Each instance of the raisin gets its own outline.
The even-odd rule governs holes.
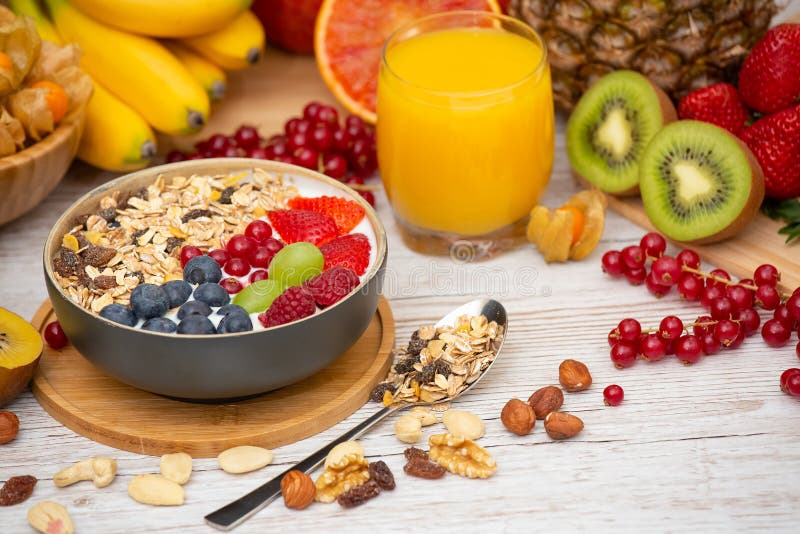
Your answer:
[[[138,279],[138,281],[141,285],[145,280],[144,275],[141,271],[137,271],[135,272],[129,273],[127,276],[133,277]]]
[[[395,372],[399,374],[406,374],[415,370],[413,366],[420,360],[413,357],[402,360],[395,364]]]
[[[82,232],[72,234],[75,236],[78,243],[79,249],[83,249],[91,245],[91,244],[86,238]]]
[[[68,277],[77,274],[79,268],[81,263],[80,259],[76,253],[69,249],[62,247],[59,250],[56,256],[53,260],[53,269],[59,274],[64,277]]]
[[[404,452],[405,459],[409,461],[413,459],[421,459],[426,461],[430,458],[427,452],[421,449],[414,447],[408,447]]]
[[[116,277],[112,276],[101,275],[94,278],[92,282],[92,286],[96,289],[105,290],[110,289],[116,287]]]
[[[384,461],[370,462],[368,466],[370,480],[374,480],[382,490],[392,490],[396,487],[395,480],[391,471],[387,464]]]
[[[133,192],[123,192],[118,202],[118,206],[122,209],[126,209],[129,207],[131,207],[128,201],[132,198],[139,198],[144,200],[148,199],[147,189],[143,187]]]
[[[148,231],[145,229],[139,229],[141,230],[137,230],[132,234],[131,239],[131,241],[133,245],[138,246],[138,239]]]
[[[37,482],[35,477],[28,475],[11,477],[0,489],[0,506],[12,506],[26,501],[31,495]]]
[[[207,209],[193,209],[184,214],[181,218],[181,220],[184,224],[190,220],[201,217],[211,217],[211,212]]]
[[[370,401],[375,402],[382,402],[384,395],[385,391],[389,390],[393,395],[396,389],[391,383],[383,382],[385,383],[380,383],[374,387],[369,396]]]
[[[441,466],[435,463],[417,458],[412,458],[404,467],[404,472],[411,476],[427,479],[438,479],[444,476],[446,470]]]
[[[233,193],[234,195],[235,189],[232,187],[226,187],[221,193],[219,201],[220,204],[231,204],[231,197]]]
[[[412,334],[406,350],[409,354],[414,355],[419,355],[422,349],[427,346],[428,341],[420,339],[418,330]]]
[[[451,369],[448,363],[438,359],[429,363],[424,367],[419,376],[419,383],[424,384],[433,383],[436,374],[440,374],[446,377],[450,375]]]
[[[116,218],[117,212],[116,208],[107,208],[97,212],[98,216],[104,219],[109,223],[113,222]]]
[[[168,237],[166,243],[165,248],[165,252],[170,253],[177,247],[181,247],[185,240],[175,237]]]
[[[116,250],[112,248],[97,246],[88,246],[83,252],[82,255],[83,260],[89,265],[96,267],[101,267],[107,264],[116,254]]]
[[[85,225],[90,215],[91,214],[84,214],[76,216],[73,220],[73,226],[75,226],[84,227],[81,229],[86,229]]]
[[[350,489],[341,494],[337,499],[337,502],[344,508],[350,508],[358,506],[379,495],[381,490],[380,486],[375,481],[370,479],[365,483]]]

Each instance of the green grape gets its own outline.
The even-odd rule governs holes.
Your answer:
[[[302,285],[306,281],[320,274],[324,265],[324,257],[318,248],[311,243],[303,242],[297,242],[284,247],[274,256],[269,266],[269,279],[277,281],[286,287]]]
[[[242,307],[249,313],[257,313],[266,310],[272,303],[284,290],[283,286],[279,283],[270,279],[255,282],[245,287],[233,297],[233,303]]]

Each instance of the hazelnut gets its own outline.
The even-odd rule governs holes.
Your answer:
[[[17,436],[19,429],[19,421],[16,415],[9,411],[0,410],[0,444],[4,444],[10,442]]]
[[[286,507],[300,510],[309,506],[314,500],[316,489],[314,482],[309,475],[304,472],[297,470],[292,470],[285,475],[281,481],[281,490]]]
[[[568,413],[560,412],[551,412],[545,419],[544,424],[546,432],[552,439],[559,440],[570,438],[577,434],[583,429],[584,425],[581,419]]]
[[[508,401],[501,412],[501,421],[506,428],[517,435],[525,435],[531,432],[536,423],[536,417],[533,408],[527,403],[515,398]]]
[[[577,360],[567,359],[562,362],[559,367],[559,381],[566,391],[571,392],[578,392],[589,388],[592,382],[592,378],[586,365]]]
[[[551,412],[556,411],[562,406],[564,398],[561,389],[555,386],[546,386],[535,391],[528,399],[528,403],[533,409],[537,419],[543,419]]]

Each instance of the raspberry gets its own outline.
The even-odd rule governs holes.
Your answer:
[[[353,270],[359,276],[364,274],[369,264],[371,246],[367,238],[364,234],[356,233],[338,237],[321,246],[320,249],[325,259],[325,263],[324,267],[326,270],[336,266],[346,267]]]
[[[263,326],[267,328],[284,324],[312,315],[316,310],[314,299],[308,291],[300,286],[292,286],[287,289],[273,301],[269,308],[258,316],[259,320]]]
[[[337,302],[350,293],[359,283],[359,278],[353,270],[345,267],[336,266],[309,280],[305,283],[305,287],[312,295],[317,305],[321,308],[327,307]]]

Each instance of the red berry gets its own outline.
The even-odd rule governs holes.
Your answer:
[[[346,129],[338,129],[333,132],[333,144],[335,150],[341,153],[346,153],[351,149],[353,141],[351,137],[348,133]]]
[[[315,122],[317,120],[319,111],[323,106],[323,105],[316,101],[312,101],[306,105],[303,109],[303,118],[311,122]]]
[[[285,156],[290,155],[290,150],[288,144],[288,140],[282,137],[277,138],[269,143],[266,148],[269,149],[272,157]]]
[[[333,146],[334,140],[332,132],[326,128],[320,128],[318,127],[311,131],[311,143],[314,148],[321,152],[326,152]]]
[[[348,115],[345,119],[345,127],[358,127],[363,129],[365,126],[365,124],[361,118],[355,115]]]
[[[241,291],[243,287],[240,281],[235,278],[229,277],[220,281],[219,284],[221,286],[225,289],[228,294],[235,294]]]
[[[611,406],[618,406],[623,401],[624,395],[624,391],[619,385],[613,384],[606,387],[603,392],[604,401],[606,405]]]
[[[246,152],[246,157],[257,159],[273,159],[275,155],[271,147],[256,147],[251,149]]]
[[[761,264],[754,272],[753,280],[757,286],[767,285],[775,287],[780,279],[780,275],[776,267],[770,264]]]
[[[683,332],[684,328],[683,323],[679,317],[670,315],[663,318],[659,326],[659,335],[666,340],[675,340],[679,338]]]
[[[172,150],[166,155],[165,162],[168,163],[180,162],[185,160],[187,155],[183,152],[179,150]]]
[[[262,247],[263,246],[267,248],[273,253],[273,255],[283,248],[284,244],[280,241],[274,237],[270,237],[262,243]]]
[[[247,274],[250,270],[250,266],[246,259],[241,258],[237,257],[232,257],[226,264],[224,268],[225,272],[233,276],[243,276]]]
[[[725,295],[724,289],[718,286],[714,285],[705,287],[701,294],[700,298],[700,302],[703,307],[709,308],[712,301]]]
[[[263,243],[264,241],[272,236],[272,228],[267,222],[260,219],[256,219],[248,224],[245,230],[244,235],[251,238],[258,243]]]
[[[765,310],[774,310],[780,303],[780,295],[774,286],[766,285],[760,285],[755,292],[755,303]]]
[[[728,285],[718,279],[730,281],[731,277],[727,271],[720,269],[715,269],[708,273],[715,278],[710,277],[706,279],[706,286],[709,287],[715,286],[724,289]]]
[[[740,330],[740,325],[732,320],[724,319],[719,321],[714,330],[714,335],[717,340],[723,346],[728,347],[735,341],[739,334]]]
[[[791,331],[782,323],[776,319],[769,319],[764,324],[762,328],[762,336],[767,345],[778,348],[785,345],[788,341],[791,335]]]
[[[696,317],[695,324],[693,327],[693,334],[699,337],[707,333],[713,333],[716,323],[716,321],[712,317],[705,315]]]
[[[239,157],[242,155],[239,148],[234,146],[229,146],[219,153],[217,155],[221,157]]]
[[[629,342],[635,342],[640,339],[642,331],[641,324],[636,319],[630,318],[626,318],[621,320],[617,328],[621,340]]]
[[[44,330],[43,335],[44,339],[51,348],[56,349],[62,348],[68,344],[68,340],[59,322],[58,321],[54,321],[47,324]]]
[[[784,371],[781,375],[780,380],[780,388],[783,392],[787,392],[787,384],[790,377],[795,376],[800,376],[800,368],[789,368]]]
[[[242,125],[235,131],[234,138],[238,146],[247,149],[253,149],[259,146],[261,140],[257,130],[255,127],[247,125]]]
[[[621,253],[623,262],[628,270],[638,269],[644,266],[646,258],[643,249],[637,245],[631,245],[633,246],[628,246],[622,249]]]
[[[677,259],[670,256],[662,256],[654,261],[651,268],[652,273],[658,283],[663,285],[670,286],[675,285],[680,280],[682,273],[681,267]]]
[[[800,359],[800,341],[799,341],[796,346],[796,353],[798,358]]]
[[[338,126],[338,115],[337,111],[333,107],[327,106],[321,106],[318,110],[316,118],[318,122],[326,123],[332,126]]]
[[[220,267],[224,267],[230,258],[230,256],[226,250],[220,249],[211,250],[208,255],[218,263]]]
[[[268,279],[268,271],[263,269],[256,269],[251,272],[249,276],[249,283],[255,283],[255,282]]]
[[[209,150],[215,154],[220,154],[227,148],[231,146],[231,142],[229,138],[221,134],[213,134],[206,142],[206,146]]]
[[[740,310],[750,308],[752,308],[754,302],[753,291],[739,285],[731,285],[726,288],[727,297],[731,300],[735,309]]]
[[[677,286],[677,290],[681,297],[687,300],[693,301],[698,300],[704,288],[703,283],[699,277],[691,273],[684,273],[680,279]]]
[[[738,134],[755,156],[761,166],[764,177],[766,197],[776,199],[789,199],[800,196],[800,104],[763,117]]]
[[[761,39],[757,41],[743,63],[739,73],[739,92],[744,102],[751,108],[766,114],[775,112],[791,106],[800,98],[800,24],[785,23],[776,26],[769,30]]]
[[[306,147],[302,147],[297,150],[294,155],[296,162],[296,164],[302,167],[313,170],[317,170],[319,163],[319,153],[314,149]]]
[[[744,332],[741,328],[739,332],[739,333],[735,339],[733,341],[727,348],[728,349],[735,349],[739,347],[744,342],[745,336]]]
[[[693,91],[683,98],[678,105],[678,115],[681,119],[702,121],[716,125],[727,130],[733,134],[737,134],[744,126],[749,117],[748,111],[741,100],[735,87],[729,83],[719,82]]]
[[[233,257],[246,258],[250,250],[256,246],[256,242],[252,238],[240,234],[238,234],[231,237],[226,246],[227,252]]]
[[[298,128],[298,124],[303,120],[297,117],[293,117],[288,120],[284,125],[284,131],[287,137],[290,136],[296,132]]]
[[[197,247],[189,245],[181,247],[180,256],[181,266],[185,267],[186,263],[194,257],[203,255],[202,251]]]
[[[262,325],[267,328],[291,322],[315,314],[316,308],[313,297],[306,289],[300,286],[293,286],[288,288],[275,299],[267,310],[257,316]]]
[[[785,326],[790,330],[794,329],[796,321],[787,308],[786,304],[781,304],[776,307],[773,314],[773,318],[779,320]]]
[[[721,344],[713,333],[704,333],[703,335],[699,336],[699,338],[702,348],[703,353],[706,355],[710,355],[717,354],[721,349]]]
[[[726,296],[721,296],[710,301],[709,309],[711,317],[719,320],[724,319],[729,319],[732,317],[735,310],[733,302]]]
[[[366,200],[366,202],[371,205],[370,206],[374,207],[375,205],[376,200],[374,194],[370,191],[359,191],[359,195]]]
[[[321,309],[332,305],[340,300],[350,293],[359,284],[360,280],[357,274],[349,268],[337,266],[327,270],[315,277],[307,281],[304,286],[312,295],[316,303]]]
[[[260,245],[252,249],[248,254],[248,260],[251,266],[255,268],[267,268],[275,254],[268,246]]]
[[[301,148],[306,148],[309,144],[309,140],[307,134],[303,132],[295,132],[290,134],[288,138],[288,147],[291,152],[294,152]]]
[[[371,246],[368,239],[364,234],[358,233],[352,233],[337,237],[321,246],[320,249],[324,257],[324,267],[326,270],[336,266],[346,267],[353,270],[359,276],[364,274],[369,264],[369,259],[371,250]]]
[[[739,311],[739,323],[745,335],[748,336],[752,335],[758,331],[761,319],[759,314],[752,308],[746,308]]]
[[[323,157],[323,173],[335,179],[340,179],[346,176],[348,169],[348,164],[346,158],[339,154],[325,154]]]
[[[800,294],[794,294],[785,302],[785,306],[789,315],[794,318],[795,321],[800,321]]]
[[[647,275],[647,270],[643,267],[642,268],[632,269],[627,269],[624,274],[624,275],[630,284],[636,286],[643,284],[645,282]]]
[[[640,246],[644,251],[646,255],[655,258],[661,257],[666,249],[666,240],[661,234],[654,232],[650,232],[643,236],[640,241]]]
[[[661,337],[654,333],[650,333],[642,337],[642,338],[639,344],[639,349],[644,359],[651,361],[659,361],[667,354],[667,346],[665,341]]]
[[[620,251],[614,250],[610,250],[603,254],[601,261],[602,269],[605,273],[615,277],[622,276],[625,272],[625,268]]]
[[[308,210],[290,209],[271,210],[268,214],[269,220],[273,228],[287,244],[303,241],[319,246],[337,236],[339,232],[334,219],[326,214]]]
[[[684,249],[679,252],[676,258],[682,266],[694,269],[699,269],[701,261],[699,255],[695,251],[688,249]]]
[[[703,349],[700,341],[695,335],[684,335],[679,337],[675,343],[674,350],[676,356],[680,361],[686,365],[693,364],[700,360],[703,353]]]
[[[618,343],[612,347],[610,353],[611,360],[618,369],[626,368],[631,366],[635,363],[637,355],[637,350],[629,345],[622,343]]]
[[[800,397],[800,374],[793,374],[788,377],[786,381],[786,391],[789,395],[794,396]]]
[[[671,285],[663,285],[659,283],[654,276],[653,271],[652,271],[646,276],[645,283],[646,287],[650,293],[654,295],[657,299],[667,294],[671,291]]]
[[[610,347],[613,347],[616,343],[620,341],[619,332],[617,328],[613,328],[609,333],[607,337],[607,340]]]

